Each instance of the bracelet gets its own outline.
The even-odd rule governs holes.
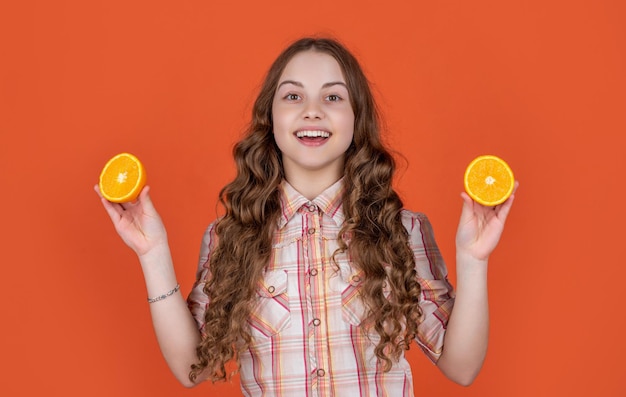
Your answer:
[[[155,297],[152,298],[148,297],[148,303],[154,303],[158,301],[163,300],[177,292],[180,288],[180,284],[177,284],[173,289],[162,295]]]

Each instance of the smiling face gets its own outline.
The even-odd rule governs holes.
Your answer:
[[[354,114],[350,101],[349,94],[341,68],[333,57],[325,53],[312,50],[308,50],[297,54],[288,62],[279,79],[272,106],[272,117],[274,138],[281,152],[286,179],[294,186],[304,184],[313,178],[317,181],[326,181],[327,187],[343,175],[344,155],[352,141],[354,133]]]

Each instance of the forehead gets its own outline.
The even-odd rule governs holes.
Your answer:
[[[323,84],[330,81],[335,81],[346,82],[340,66],[334,57],[326,53],[312,50],[308,50],[299,53],[293,56],[286,66],[281,75],[279,83],[285,80],[292,80],[304,83],[308,82],[312,84],[319,82]]]

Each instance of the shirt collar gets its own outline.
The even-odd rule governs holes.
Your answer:
[[[281,184],[281,199],[282,213],[278,225],[279,229],[283,228],[302,206],[314,204],[324,213],[332,219],[337,225],[341,225],[344,220],[344,216],[342,208],[342,200],[345,189],[342,178],[329,187],[314,199],[310,201],[299,193],[296,189],[284,179]]]

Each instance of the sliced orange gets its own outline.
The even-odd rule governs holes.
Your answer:
[[[120,153],[109,160],[104,167],[100,175],[99,186],[102,196],[109,201],[117,203],[121,203],[133,201],[138,197],[146,182],[146,173],[144,167],[137,157],[129,153]]]
[[[489,155],[484,155],[476,158],[469,164],[465,172],[464,179],[464,184],[467,194],[475,201],[486,206],[495,206],[504,202],[512,194],[515,180],[512,170],[506,162],[497,156]]]

